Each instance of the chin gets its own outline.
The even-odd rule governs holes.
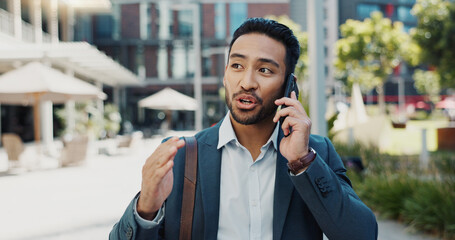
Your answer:
[[[250,110],[243,110],[237,109],[233,111],[231,111],[231,114],[234,120],[239,123],[243,125],[250,125],[258,123],[262,121],[261,117],[260,110],[259,112]]]

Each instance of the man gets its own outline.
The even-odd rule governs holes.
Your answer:
[[[323,232],[331,239],[358,239],[365,240],[377,238],[377,222],[371,210],[363,204],[353,190],[342,163],[329,140],[320,136],[310,135],[311,121],[293,91],[290,98],[283,97],[285,80],[294,70],[299,54],[299,43],[289,28],[272,20],[253,18],[246,21],[237,29],[231,42],[228,60],[223,81],[226,91],[226,101],[229,111],[224,120],[216,125],[197,134],[199,163],[193,224],[192,239],[322,239]],[[109,239],[178,239],[179,234],[185,154],[184,141],[177,138],[171,138],[159,146],[143,166],[141,191],[131,202],[120,221],[115,225]],[[277,111],[277,106],[284,104],[289,107]],[[280,129],[279,117],[286,117]]]

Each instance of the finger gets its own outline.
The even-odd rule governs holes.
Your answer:
[[[281,117],[285,117],[289,116],[299,118],[299,117],[301,118],[305,117],[305,115],[298,111],[293,107],[286,107],[288,108],[284,108],[276,112],[276,113],[273,119],[274,122],[278,122],[278,121]]]
[[[295,98],[296,96],[294,95],[294,99],[285,97],[275,100],[275,104],[279,106],[279,105],[283,105],[283,104],[289,107],[293,107],[299,110],[300,111],[305,111],[301,103]],[[292,93],[291,96],[292,98]]]
[[[166,175],[169,171],[171,171],[174,165],[174,161],[173,160],[169,160],[165,165],[158,169],[157,170],[154,175],[155,180],[156,182],[160,182]]]
[[[295,91],[292,91],[291,94],[291,99],[293,99],[297,100],[297,96]]]
[[[174,137],[159,145],[158,147],[151,156],[147,159],[145,163],[146,167],[160,167],[165,164],[174,157],[178,150],[178,149],[182,148],[185,144],[184,140],[180,140],[176,137]]]

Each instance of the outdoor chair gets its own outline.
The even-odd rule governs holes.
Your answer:
[[[60,162],[60,166],[80,165],[84,163],[86,159],[87,155],[88,141],[88,136],[83,135],[85,136],[77,136],[70,140],[64,140],[63,143],[63,148],[61,153]]]
[[[129,152],[140,144],[143,138],[143,134],[142,131],[136,131],[128,135],[120,136],[118,137],[117,152],[119,154],[123,153],[127,153]]]
[[[24,151],[24,145],[21,139],[17,134],[11,133],[5,133],[1,135],[3,145],[8,157],[9,163],[12,163],[16,165],[19,165],[20,156]]]

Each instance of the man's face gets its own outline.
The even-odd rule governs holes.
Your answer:
[[[274,101],[282,96],[286,70],[285,61],[286,50],[283,44],[263,34],[253,33],[240,36],[233,44],[231,50],[223,81],[226,91],[226,102],[233,118],[237,122],[246,125],[259,123],[264,120],[273,118],[277,108]]]

